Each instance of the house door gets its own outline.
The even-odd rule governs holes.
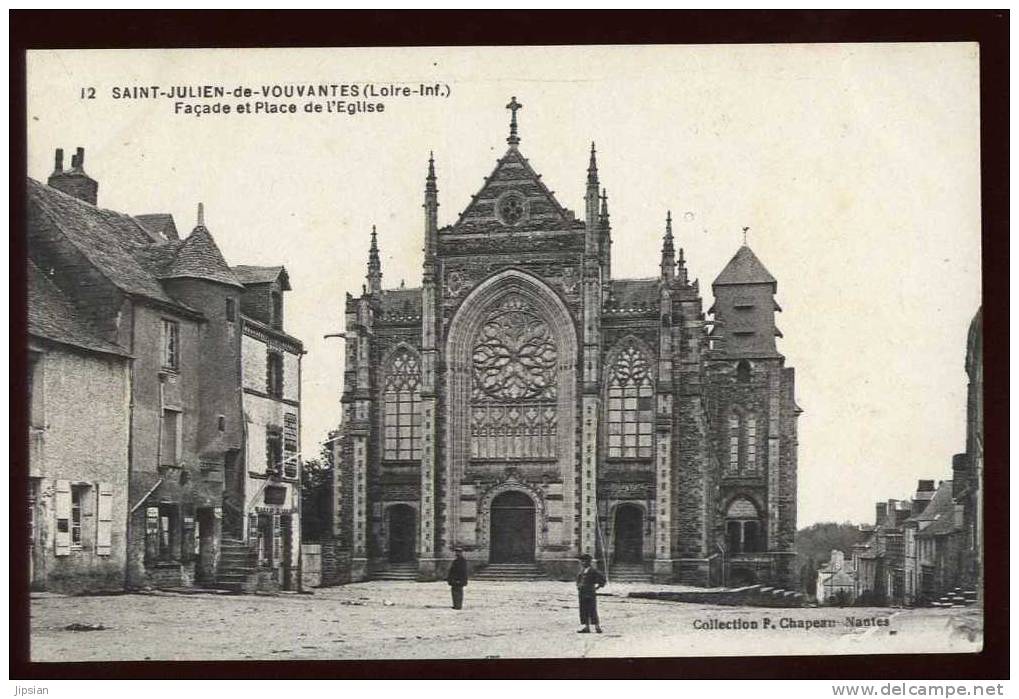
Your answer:
[[[273,567],[273,530],[272,515],[268,514],[257,514],[257,540],[258,564],[260,567],[269,568]]]
[[[213,508],[196,508],[197,528],[197,552],[198,558],[196,576],[200,582],[214,582],[216,566],[215,558],[216,526],[216,519]]]
[[[614,561],[618,563],[642,561],[643,531],[643,514],[641,508],[634,505],[623,504],[618,506],[615,511],[614,532]]]
[[[392,563],[401,563],[414,561],[416,550],[415,536],[416,532],[416,514],[414,509],[408,505],[399,504],[389,507],[388,512],[389,552],[388,560]]]
[[[492,501],[490,517],[491,522],[490,551],[490,563],[513,562],[533,562],[535,551],[535,507],[530,497],[520,491],[509,491],[498,496]]]

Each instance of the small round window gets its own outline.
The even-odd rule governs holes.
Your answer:
[[[520,193],[516,192],[508,192],[499,197],[496,203],[496,214],[499,220],[506,225],[516,225],[525,220],[527,213],[526,201]]]

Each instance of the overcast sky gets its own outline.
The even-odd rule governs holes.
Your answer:
[[[778,281],[780,350],[796,370],[796,395],[803,412],[799,436],[799,525],[828,520],[872,521],[875,500],[909,497],[919,478],[950,479],[952,455],[965,449],[965,331],[980,302],[978,50],[976,44],[838,45],[539,48],[41,52],[28,55],[29,175],[44,181],[52,169],[54,148],[86,148],[86,170],[99,181],[99,206],[129,213],[172,212],[183,235],[194,226],[196,203],[204,201],[207,224],[230,264],[285,264],[291,276],[285,327],[305,343],[302,408],[305,452],[339,422],[343,342],[322,337],[342,329],[343,293],[362,288],[371,225],[378,226],[385,286],[420,285],[423,183],[429,150],[435,150],[442,225],[453,223],[506,148],[509,96],[519,99],[521,150],[564,206],[582,215],[589,142],[597,141],[601,180],[608,189],[614,241],[614,277],[656,276],[666,209],[671,209],[692,278],[700,278],[705,310],[711,305],[710,283],[741,244],[743,226],[750,226],[749,244]],[[385,112],[352,116],[334,114],[178,116],[171,100],[113,100],[115,86],[182,85],[365,84],[448,84],[450,96],[384,99]],[[91,86],[97,98],[80,97]]]

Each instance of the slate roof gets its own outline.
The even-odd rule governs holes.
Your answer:
[[[404,317],[413,316],[420,317],[422,313],[422,302],[421,295],[422,291],[420,287],[389,290],[382,290],[381,301],[383,317]]]
[[[609,307],[620,309],[643,308],[657,307],[660,297],[659,278],[648,278],[646,279],[617,279],[611,280],[610,295],[608,303]]]
[[[156,276],[148,266],[148,253],[142,252],[152,245],[151,235],[132,217],[96,207],[29,178],[27,191],[29,206],[66,237],[93,266],[122,291],[174,305],[180,305],[165,292]]]
[[[145,230],[153,234],[155,242],[160,242],[170,240],[179,240],[179,236],[172,214],[164,213],[159,213],[155,214],[142,214],[133,216]]]
[[[97,207],[28,178],[28,192],[29,206],[66,237],[93,266],[122,291],[187,309],[186,305],[168,295],[159,280],[170,278],[199,278],[236,286],[242,286],[230,270],[210,233],[203,227],[198,227],[187,239],[162,242],[135,217]]]
[[[776,280],[768,271],[749,247],[744,243],[715,280],[712,285],[725,285],[763,283],[777,284]]]
[[[918,514],[912,516],[905,521],[910,522],[927,522],[937,519],[937,515],[944,510],[947,505],[951,510],[952,498],[952,492],[951,481],[941,483],[924,509]]]
[[[288,274],[283,266],[267,266],[237,265],[230,268],[239,282],[245,285],[253,284],[270,283],[275,282],[282,274],[283,278],[282,286],[283,290],[291,290]]]
[[[28,334],[34,336],[98,352],[128,356],[124,349],[100,337],[99,333],[77,314],[75,308],[59,289],[33,262],[28,261],[27,273]]]
[[[952,494],[952,481],[943,481],[936,492],[934,497],[921,515],[931,523],[919,530],[917,537],[927,537],[948,534],[958,530],[955,519],[955,504]]]
[[[188,237],[177,246],[175,258],[160,276],[164,278],[197,278],[239,287],[243,286],[227,264],[209,231],[203,226],[197,226]]]

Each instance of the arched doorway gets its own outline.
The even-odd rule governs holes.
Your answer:
[[[641,562],[643,558],[643,512],[638,506],[630,504],[623,504],[616,507],[614,522],[614,562],[621,563],[632,563]]]
[[[497,496],[492,500],[490,517],[491,525],[490,548],[490,563],[506,563],[533,562],[535,547],[535,506],[530,497],[521,491],[508,491]]]
[[[388,507],[388,535],[389,551],[388,560],[392,563],[400,563],[414,561],[416,549],[416,512],[410,505],[399,504]]]

